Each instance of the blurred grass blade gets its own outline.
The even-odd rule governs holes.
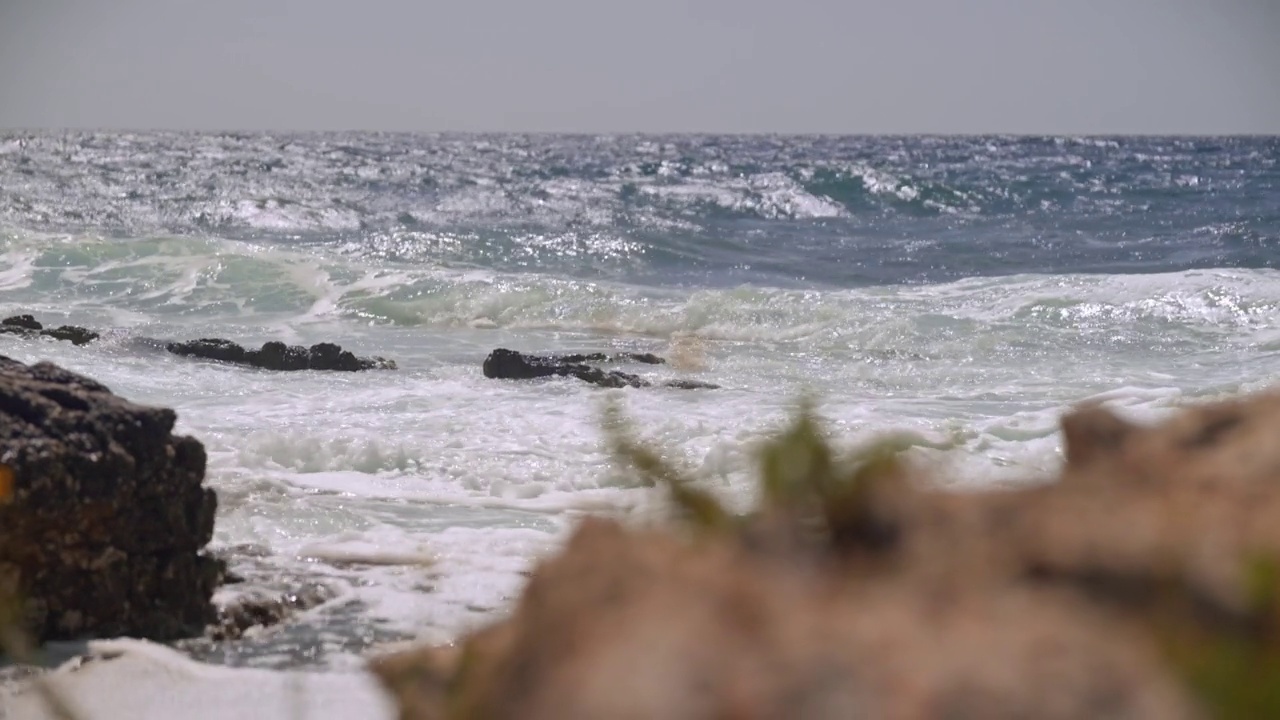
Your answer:
[[[611,454],[618,465],[635,471],[646,486],[666,486],[677,508],[700,530],[719,530],[732,526],[732,516],[712,494],[692,487],[692,479],[662,458],[659,453],[635,439],[630,422],[624,417],[616,402],[611,399],[605,407],[605,432]]]

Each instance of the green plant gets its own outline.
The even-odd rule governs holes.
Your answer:
[[[1228,623],[1207,624],[1190,615],[1185,602],[1174,603],[1175,612],[1154,613],[1152,622],[1157,640],[1172,668],[1202,702],[1212,717],[1222,720],[1238,720],[1280,717],[1280,568],[1275,557],[1254,557],[1246,562],[1247,605],[1243,616]]]
[[[746,516],[735,516],[711,493],[694,486],[693,476],[664,459],[662,453],[641,441],[615,401],[610,401],[605,408],[603,425],[608,446],[616,465],[637,475],[644,485],[666,487],[679,514],[701,532],[740,532],[763,525],[774,533],[816,538],[819,544],[833,550],[847,550],[857,547],[881,548],[896,539],[896,527],[877,502],[880,492],[900,480],[904,470],[900,454],[909,446],[905,438],[886,436],[846,456],[839,455],[817,417],[812,399],[803,396],[790,424],[764,442],[757,452],[757,472],[760,491],[759,508]]]

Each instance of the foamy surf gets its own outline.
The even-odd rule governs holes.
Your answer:
[[[195,720],[227,720],[231,718],[288,718],[325,720],[395,718],[395,708],[370,675],[358,672],[321,674],[225,668],[196,662],[169,648],[144,641],[121,639],[89,642],[87,655],[75,658],[41,678],[78,717],[96,720],[167,720],[180,717]],[[59,720],[34,687],[0,689],[0,719],[9,720]]]

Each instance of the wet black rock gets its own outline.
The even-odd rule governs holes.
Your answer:
[[[547,356],[539,358],[546,361],[573,363],[598,362],[636,362],[646,364],[666,364],[665,359],[651,353],[631,353],[599,353],[577,354],[562,354]]]
[[[82,327],[77,326],[65,325],[54,328],[46,328],[31,315],[26,314],[9,317],[0,321],[0,333],[13,334],[27,336],[45,336],[60,340],[69,341],[76,345],[83,345],[98,338],[98,334]]]
[[[338,371],[359,371],[375,369],[396,369],[396,362],[380,357],[359,357],[335,344],[324,342],[307,347],[287,345],[278,341],[267,342],[259,349],[248,349],[232,341],[218,338],[204,338],[190,341],[153,341],[174,354],[279,371],[315,370]],[[0,333],[28,336],[45,336],[82,345],[97,339],[99,334],[83,327],[66,325],[55,328],[46,328],[30,314],[21,314],[0,320]]]
[[[42,324],[35,320],[32,315],[27,314],[6,318],[0,322],[1,325],[38,331],[43,328]]]
[[[40,334],[60,340],[69,341],[76,345],[84,345],[98,338],[99,334],[79,326],[64,325],[56,328],[42,330]]]
[[[359,371],[375,369],[396,369],[394,361],[379,357],[359,357],[335,344],[329,343],[319,343],[308,347],[287,345],[278,341],[267,342],[259,350],[248,349],[229,340],[218,338],[203,338],[197,340],[167,343],[164,348],[174,354],[279,371],[319,370],[334,371]]]
[[[252,630],[278,625],[294,614],[313,608],[333,598],[335,594],[331,588],[319,583],[308,583],[295,591],[282,593],[255,592],[247,593],[234,599],[219,609],[217,621],[210,626],[206,634],[212,640],[218,641],[239,639]]]
[[[224,564],[203,552],[212,535],[217,498],[213,490],[203,486],[206,458],[202,444],[193,438],[171,434],[177,417],[171,409],[137,405],[119,397],[102,384],[46,362],[29,365],[0,356],[0,522],[0,595],[22,600],[26,628],[37,641],[122,636],[169,639],[199,635],[217,617],[210,597],[223,576]]]
[[[486,378],[523,380],[547,377],[575,377],[587,382],[605,387],[649,387],[656,384],[636,375],[616,370],[608,371],[586,364],[582,360],[629,360],[651,364],[660,364],[666,361],[652,354],[626,354],[608,355],[601,353],[585,355],[531,355],[499,347],[490,353],[483,363],[483,371]],[[682,389],[713,389],[719,387],[713,384],[690,380],[663,381],[657,385]]]

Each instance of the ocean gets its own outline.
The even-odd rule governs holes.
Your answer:
[[[0,353],[27,362],[46,359],[99,380],[130,400],[175,408],[180,432],[197,436],[209,452],[208,482],[220,497],[214,546],[247,581],[224,592],[283,591],[321,582],[334,599],[261,636],[230,644],[184,643],[181,651],[208,663],[337,673],[360,667],[363,652],[397,640],[444,643],[508,610],[535,558],[555,550],[577,517],[594,512],[644,522],[662,517],[665,497],[613,468],[601,439],[602,409],[615,397],[643,435],[733,504],[752,502],[751,444],[785,422],[803,393],[813,393],[827,426],[846,447],[892,432],[907,437],[915,457],[955,490],[1043,481],[1062,461],[1058,418],[1080,400],[1103,400],[1138,420],[1156,418],[1183,402],[1268,387],[1280,368],[1280,138],[627,136],[9,132],[0,134],[0,311],[107,331],[89,346],[0,335]],[[688,378],[721,384],[717,390],[603,389],[572,379],[501,381],[482,377],[483,357],[499,346],[529,352],[624,350],[667,355],[666,366],[617,366],[653,379]],[[327,341],[397,361],[395,371],[275,373],[190,360],[160,352],[144,338],[192,339],[211,335],[246,343]]]

